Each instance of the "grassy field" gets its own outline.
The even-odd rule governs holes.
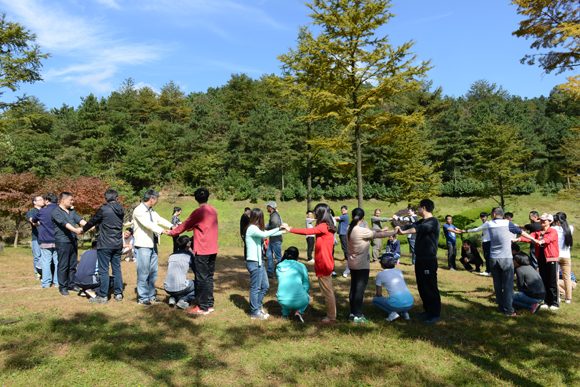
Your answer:
[[[497,312],[491,279],[461,271],[447,272],[445,250],[439,252],[439,286],[442,297],[442,322],[429,327],[420,320],[385,322],[386,314],[373,306],[374,278],[379,271],[378,265],[373,263],[363,310],[370,323],[356,326],[347,322],[349,279],[338,277],[334,280],[340,322],[331,327],[315,324],[326,312],[311,263],[307,264],[311,277],[311,303],[305,314],[305,324],[280,319],[281,310],[275,299],[276,282],[272,281],[264,306],[273,317],[266,321],[250,321],[249,316],[249,276],[244,264],[238,232],[239,218],[245,206],[256,206],[243,202],[211,202],[218,209],[220,226],[220,253],[217,261],[215,283],[216,312],[206,316],[193,316],[162,304],[145,309],[136,304],[136,271],[134,263],[122,262],[125,301],[94,305],[77,296],[61,297],[55,288],[41,289],[32,272],[31,251],[27,248],[6,248],[0,259],[0,386],[81,386],[302,385],[360,386],[374,385],[485,386],[563,386],[580,385],[578,346],[580,335],[580,315],[577,298],[553,312],[541,310],[535,316],[524,310],[518,318],[508,318]],[[530,209],[554,213],[560,210],[567,212],[571,224],[580,225],[577,204],[539,196],[523,197],[509,209],[516,214],[515,221],[523,223]],[[296,227],[304,227],[305,202],[278,203],[283,220]],[[492,203],[488,202],[468,203],[461,199],[437,199],[437,217]],[[404,255],[400,266],[415,300],[411,315],[422,311],[409,255]],[[163,236],[160,254],[158,292],[164,300],[163,282],[172,241]],[[365,204],[368,213],[378,207],[388,216],[403,206],[370,201]],[[303,237],[287,234],[282,248],[297,245],[304,259],[306,244]],[[180,198],[176,204],[184,208],[183,221],[195,205],[190,198]],[[156,210],[169,220],[172,206],[162,198]],[[580,273],[579,250],[573,249],[573,271]],[[337,272],[342,273],[345,264],[337,261]],[[336,212],[342,203],[330,203]],[[356,202],[345,202],[352,209]]]

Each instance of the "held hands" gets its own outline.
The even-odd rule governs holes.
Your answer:
[[[170,231],[168,230],[164,230],[163,229],[162,234],[167,235],[169,235]]]
[[[75,229],[72,231],[78,235],[80,235],[84,234],[83,229],[80,227]]]
[[[387,226],[382,229],[381,230],[382,232],[386,232],[390,231],[388,226]]]
[[[394,232],[395,230],[396,234],[401,235],[405,235],[402,232],[401,228],[399,227],[401,226],[397,226],[396,228],[395,226]]]

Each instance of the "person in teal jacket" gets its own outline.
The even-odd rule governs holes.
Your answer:
[[[251,211],[249,223],[245,230],[246,246],[246,266],[249,273],[251,282],[250,295],[251,319],[267,320],[269,314],[264,311],[262,307],[264,296],[269,288],[269,284],[262,254],[262,239],[268,237],[281,235],[286,231],[281,227],[266,231],[265,230],[264,215],[261,209],[255,208]]]
[[[297,261],[299,253],[297,247],[290,247],[285,252],[281,262],[276,266],[276,274],[278,281],[277,299],[282,308],[284,319],[287,319],[291,310],[296,310],[295,316],[299,321],[304,322],[302,315],[309,304],[310,298],[309,293],[310,285],[307,268],[304,264]]]

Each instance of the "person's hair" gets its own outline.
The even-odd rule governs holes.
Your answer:
[[[446,215],[445,218],[446,221],[447,219],[448,218],[452,218],[452,216],[450,215]]]
[[[519,252],[513,255],[513,259],[521,266],[529,266],[530,264],[530,260],[526,253],[520,252]]]
[[[307,212],[306,210],[306,214],[313,213],[313,211],[312,210],[308,210]]]
[[[190,242],[192,240],[186,235],[182,235],[177,238],[176,243],[178,250],[185,250]]]
[[[173,212],[174,215],[177,211],[178,212],[183,210],[179,207],[174,207]]]
[[[127,228],[126,230],[123,231],[129,231],[132,236],[133,232],[133,228],[129,227],[131,228]]]
[[[502,217],[504,216],[504,212],[502,208],[500,207],[494,207],[492,210],[492,214],[496,215],[497,216]]]
[[[151,189],[147,191],[146,191],[143,197],[143,201],[144,203],[149,201],[151,199],[155,199],[159,197],[161,195],[155,190]]]
[[[424,199],[419,203],[419,207],[424,207],[427,212],[432,213],[435,207],[435,205],[433,201],[429,199]]]
[[[332,208],[329,207],[329,211],[332,217],[334,218],[335,214]]]
[[[564,246],[567,247],[572,248],[573,244],[573,239],[571,230],[569,225],[567,221],[567,217],[565,213],[561,212],[557,212],[554,216],[554,222],[559,222],[564,232]]]
[[[249,226],[254,225],[258,227],[261,231],[265,231],[264,214],[262,210],[258,208],[255,208],[251,210],[250,218],[249,222],[244,231],[245,235]]]
[[[45,201],[47,201],[51,203],[57,203],[58,199],[55,193],[49,193],[45,195]]]
[[[365,214],[363,209],[359,208],[355,208],[352,212],[352,219],[349,226],[347,234],[348,235],[348,239],[351,239],[350,238],[352,231],[359,221],[364,218]]]
[[[317,226],[322,223],[326,223],[328,230],[333,233],[336,233],[337,231],[331,212],[332,211],[328,205],[323,203],[320,203],[315,206],[314,211],[314,215],[316,218],[316,224]]]
[[[199,188],[195,191],[194,196],[196,201],[201,204],[202,203],[207,203],[208,199],[210,195],[209,191],[205,188]]]
[[[280,262],[280,263],[286,260],[297,260],[299,256],[299,251],[296,247],[292,246],[287,249],[286,249]]]
[[[385,253],[380,259],[380,263],[382,268],[385,269],[390,269],[394,268],[396,264],[396,260],[393,254],[391,253]]]
[[[409,210],[415,213],[417,212],[415,207],[409,207],[408,210],[409,212]]]
[[[73,194],[69,192],[61,192],[59,195],[58,200],[59,202],[66,198],[74,196],[73,195]]]
[[[531,210],[530,215],[532,215],[537,218],[539,218],[539,213],[536,211],[532,211]]]
[[[251,211],[251,208],[247,207],[245,207],[244,212],[249,211]]]
[[[488,217],[490,215],[486,212],[481,212],[479,216],[480,218],[484,217]]]
[[[471,241],[467,239],[466,239],[461,243],[466,244],[469,246],[471,246]]]
[[[503,215],[506,217],[508,217],[513,218],[514,216],[514,214],[510,212],[507,212]]]
[[[520,252],[521,250],[520,251],[520,247],[517,242],[512,242],[511,247],[512,252]]]
[[[116,201],[118,196],[118,192],[114,189],[109,189],[104,193],[105,200],[107,203],[111,202]]]
[[[377,211],[381,212],[382,211],[378,208],[374,210],[375,215]]]
[[[342,205],[344,206],[341,206],[341,211],[343,209],[348,210],[347,206],[346,205]]]
[[[97,244],[98,242],[96,238],[94,238],[91,242],[91,246],[93,250],[96,246],[97,248]]]
[[[42,198],[42,196],[40,195],[35,195],[34,197],[33,195],[32,201],[33,205],[34,203],[37,197],[38,199],[38,197]]]

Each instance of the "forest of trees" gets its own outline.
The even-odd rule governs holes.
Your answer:
[[[187,95],[174,82],[169,82],[157,93],[148,87],[136,89],[133,79],[128,79],[106,98],[97,99],[92,94],[82,98],[79,107],[64,106],[49,111],[42,102],[33,97],[5,112],[0,121],[3,129],[0,144],[0,173],[32,172],[40,178],[55,177],[95,176],[107,182],[129,198],[146,188],[168,186],[185,193],[199,186],[210,186],[218,198],[239,200],[306,199],[307,151],[309,147],[312,155],[312,198],[338,199],[356,196],[355,154],[352,147],[324,147],[321,140],[310,146],[312,138],[332,138],[342,128],[331,117],[309,124],[296,119],[304,114],[289,101],[283,86],[274,75],[253,79],[244,74],[233,74],[226,85]],[[382,145],[372,133],[363,133],[362,167],[364,179],[364,196],[396,201],[407,198],[405,190],[418,188],[411,183],[414,164],[432,165],[438,180],[438,194],[446,196],[479,196],[492,194],[498,172],[489,161],[494,149],[507,160],[508,179],[502,183],[508,186],[507,193],[524,194],[539,191],[552,194],[569,187],[573,191],[577,173],[579,141],[574,127],[579,124],[580,103],[555,89],[550,96],[530,99],[520,98],[484,79],[473,83],[462,97],[445,96],[440,88],[434,90],[429,82],[424,82],[421,89],[402,94],[380,108],[409,115],[418,112],[423,114],[423,122]]]

